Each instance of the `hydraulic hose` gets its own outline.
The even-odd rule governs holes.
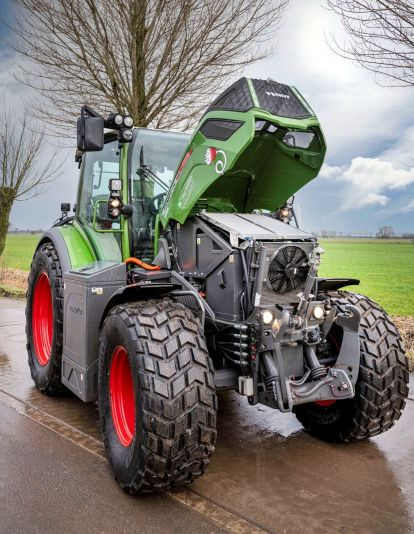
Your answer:
[[[147,270],[153,271],[162,269],[160,268],[162,267],[148,264],[134,257],[129,257],[123,262],[126,264],[132,263]]]

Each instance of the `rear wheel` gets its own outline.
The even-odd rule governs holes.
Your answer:
[[[108,458],[116,479],[126,492],[135,493],[173,488],[192,481],[202,475],[214,450],[216,435],[216,412],[217,404],[212,363],[208,354],[202,328],[192,312],[181,304],[168,299],[120,305],[112,310],[104,323],[100,340],[98,382],[98,399],[101,427]]]
[[[324,293],[321,297],[330,299],[331,303],[337,307],[339,312],[345,312],[347,303],[357,306],[361,312],[360,335],[360,366],[355,397],[349,400],[321,402],[297,406],[294,410],[297,417],[306,429],[319,438],[330,441],[345,442],[368,438],[379,434],[389,429],[400,418],[408,392],[408,365],[398,332],[391,319],[384,310],[371,300],[364,296],[343,291]],[[341,329],[335,325],[329,334],[333,351],[338,354],[342,338]]]
[[[28,283],[26,314],[26,328],[28,359],[32,377],[39,390],[50,395],[61,393],[65,389],[61,382],[61,368],[63,329],[63,280],[60,262],[55,248],[52,243],[45,243],[38,248],[32,262]]]

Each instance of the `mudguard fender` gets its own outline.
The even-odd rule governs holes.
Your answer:
[[[61,233],[58,228],[51,228],[44,233],[41,238],[37,246],[36,252],[40,246],[47,242],[52,242],[56,249],[62,269],[62,273],[69,271],[72,267],[72,266],[68,250],[64,239]]]
[[[316,282],[317,284],[317,293],[327,291],[334,291],[343,287],[353,285],[360,285],[360,279],[346,278],[317,278]]]

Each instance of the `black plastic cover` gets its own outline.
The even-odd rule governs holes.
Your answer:
[[[214,110],[228,111],[245,112],[254,107],[254,103],[250,94],[248,83],[246,78],[241,78],[227,89],[210,105],[206,112],[207,113]]]
[[[227,140],[244,124],[242,121],[224,120],[210,119],[205,122],[200,129],[200,131],[205,138],[210,139]]]
[[[288,85],[281,84],[272,80],[266,80],[252,79],[253,86],[255,90],[260,106],[260,108],[277,116],[301,119],[311,117],[311,113],[306,108]]]

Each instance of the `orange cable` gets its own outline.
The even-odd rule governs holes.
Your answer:
[[[162,268],[159,266],[150,265],[134,257],[129,257],[123,262],[127,264],[132,263],[141,267],[147,270],[153,271],[155,270],[159,270]]]

